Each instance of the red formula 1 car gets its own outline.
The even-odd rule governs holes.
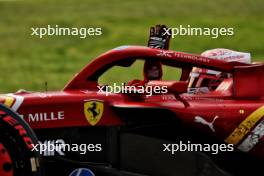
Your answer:
[[[28,92],[22,91],[12,94],[1,95],[0,100],[4,106],[0,106],[0,176],[25,175],[25,176],[38,175],[43,171],[47,175],[76,175],[86,171],[88,175],[230,175],[253,175],[261,171],[264,155],[264,89],[264,64],[250,64],[213,59],[202,56],[173,51],[137,46],[122,46],[109,51],[101,55],[88,65],[67,84],[62,91],[48,92]],[[122,91],[117,92],[109,91],[109,86],[99,84],[98,79],[114,66],[128,68],[138,61],[150,63],[151,67],[145,65],[143,80],[127,80],[126,84],[122,84]],[[193,67],[209,69],[225,73],[226,77],[222,78],[214,89],[201,93],[188,92],[189,74]],[[179,80],[162,80],[161,67],[181,68],[181,76]],[[180,142],[188,148],[181,152],[179,147]],[[197,144],[195,149],[191,147],[193,152],[189,151],[190,144]],[[209,144],[206,150],[204,144]]]

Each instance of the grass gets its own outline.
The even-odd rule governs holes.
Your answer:
[[[48,85],[49,90],[56,90],[61,89],[72,77],[76,73],[94,58],[100,54],[110,49],[120,45],[134,44],[139,45],[146,45],[149,27],[158,23],[166,24],[171,27],[177,27],[181,24],[197,27],[233,27],[236,35],[229,37],[224,36],[217,39],[213,39],[209,37],[193,36],[183,36],[172,39],[171,49],[193,53],[200,53],[205,50],[218,47],[225,48],[230,48],[235,50],[251,52],[254,60],[262,60],[264,53],[263,42],[264,44],[264,1],[258,0],[253,1],[239,0],[235,0],[231,1],[227,0],[218,1],[206,0],[135,0],[131,1],[113,0],[91,0],[87,1],[83,0],[76,1],[72,0],[37,0],[39,1],[27,0],[9,1],[0,1],[0,92],[13,92],[19,89],[24,89],[36,91],[44,90],[45,81]],[[75,36],[59,36],[47,37],[40,39],[35,36],[31,36],[31,27],[41,27],[49,25],[47,24],[69,27],[102,27],[104,35],[95,37],[89,37],[85,39],[81,39]],[[124,70],[117,70],[114,74],[106,76],[102,81],[118,81],[132,77],[138,77],[142,72],[140,65],[136,65],[129,73]]]

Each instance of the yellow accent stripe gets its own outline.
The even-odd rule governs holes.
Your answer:
[[[225,140],[225,142],[236,145],[237,144],[242,140],[244,136],[248,134],[250,132],[251,128],[253,128],[257,122],[259,122],[262,117],[263,117],[264,113],[264,106],[262,106],[252,113],[236,128]]]
[[[15,98],[14,97],[6,96],[1,96],[0,98],[3,98],[4,100],[4,105],[8,107],[11,107],[13,103],[15,100]]]

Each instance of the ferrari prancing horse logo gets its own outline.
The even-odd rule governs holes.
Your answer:
[[[92,126],[96,125],[100,120],[103,114],[104,109],[104,105],[103,102],[102,102],[98,100],[90,100],[92,101],[88,101],[84,103],[84,113],[87,120]]]

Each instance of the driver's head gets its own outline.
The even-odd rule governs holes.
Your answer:
[[[159,80],[161,79],[163,74],[162,67],[161,63],[158,61],[147,61],[149,60],[145,61],[144,68],[144,77],[145,81],[155,80]]]
[[[228,74],[212,70],[194,67],[190,73],[188,91],[190,93],[207,93],[207,92],[215,90],[222,81],[224,79],[228,77]],[[245,53],[234,51],[227,49],[211,49],[213,50],[208,50],[204,52],[201,54],[202,56],[214,59],[224,60],[230,62],[236,61],[238,62],[247,63],[251,63],[251,58],[250,53]]]

